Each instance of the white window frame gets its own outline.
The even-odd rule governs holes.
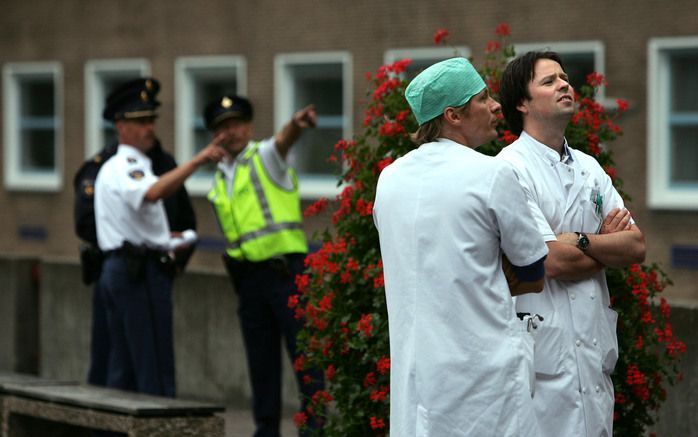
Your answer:
[[[605,76],[605,47],[602,41],[592,40],[587,41],[552,42],[526,43],[518,43],[513,45],[517,56],[525,53],[529,51],[553,51],[562,54],[593,53],[595,69],[595,71]],[[616,108],[615,99],[606,98],[606,87],[603,85],[597,89],[595,100],[607,108]]]
[[[139,58],[131,59],[117,59],[91,60],[86,63],[84,68],[85,82],[85,141],[84,152],[86,158],[92,156],[105,146],[102,131],[104,124],[102,115],[107,95],[103,78],[104,74],[125,72],[132,73],[132,78],[150,76],[150,64],[147,59]],[[124,80],[129,80],[125,76]]]
[[[351,53],[342,51],[333,52],[308,52],[279,54],[275,56],[274,65],[275,96],[274,111],[275,131],[279,131],[285,123],[289,121],[296,110],[301,109],[292,107],[292,92],[294,85],[294,80],[288,67],[306,64],[338,63],[342,65],[343,87],[343,95],[342,138],[349,139],[353,137],[353,63]],[[341,192],[341,187],[336,186],[338,181],[337,176],[310,177],[299,175],[300,196],[305,199],[316,199],[320,197],[332,198]]]
[[[454,47],[421,47],[411,48],[389,49],[384,54],[384,64],[388,65],[403,59],[421,60],[438,59],[445,59],[453,57],[462,57],[469,58],[471,54],[470,48],[466,46],[456,46]]]
[[[650,39],[648,46],[648,65],[647,84],[648,88],[647,121],[648,130],[647,153],[648,160],[647,167],[648,174],[647,201],[648,208],[655,209],[698,210],[698,187],[694,184],[671,185],[671,153],[669,115],[671,108],[670,84],[669,51],[689,48],[698,50],[698,36],[695,37],[661,38]]]
[[[62,189],[63,169],[63,76],[62,65],[58,62],[19,62],[6,64],[3,68],[3,94],[4,182],[7,189],[16,190],[57,192]],[[19,150],[21,146],[20,129],[19,124],[21,116],[19,112],[19,78],[32,77],[51,77],[54,84],[54,103],[55,125],[54,139],[55,155],[55,166],[52,172],[26,172],[20,170],[20,155]]]
[[[175,80],[176,88],[175,111],[175,148],[177,161],[181,163],[188,161],[193,157],[196,145],[190,121],[201,114],[194,114],[194,97],[197,75],[216,74],[224,74],[228,72],[234,72],[237,86],[237,94],[247,96],[247,65],[244,56],[231,55],[229,56],[191,56],[178,58],[175,63]],[[186,187],[191,195],[205,195],[211,189],[212,179],[195,174],[186,180]]]

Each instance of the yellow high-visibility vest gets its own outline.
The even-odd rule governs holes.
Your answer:
[[[216,171],[214,186],[208,194],[208,199],[212,204],[221,229],[227,240],[226,253],[235,260],[262,261],[278,255],[293,253],[307,253],[308,249],[305,234],[302,228],[302,217],[297,177],[293,169],[289,169],[293,185],[292,189],[288,190],[275,183],[268,175],[258,151],[260,143],[253,143],[238,161],[232,186],[228,187],[224,176],[220,170]]]

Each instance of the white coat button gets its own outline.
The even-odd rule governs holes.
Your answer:
[[[595,294],[592,293],[590,296],[590,297],[592,300],[595,299]]]
[[[595,337],[593,340],[593,344],[596,345],[597,345],[597,340]]]
[[[587,393],[587,389],[586,388],[582,388],[582,393],[585,394]]]
[[[573,292],[572,291],[569,295],[570,299],[574,300],[576,298],[576,294]]]
[[[600,386],[596,385],[595,389],[596,393],[599,393],[600,391]]]
[[[576,340],[575,343],[577,347],[581,346],[581,342],[580,340]]]

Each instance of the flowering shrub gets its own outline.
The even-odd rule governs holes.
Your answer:
[[[293,364],[298,369],[313,367],[324,370],[328,387],[314,395],[308,408],[294,417],[297,426],[303,427],[310,416],[321,416],[326,425],[325,434],[329,436],[386,436],[389,429],[389,381],[390,365],[387,314],[377,231],[372,222],[372,210],[378,176],[385,167],[415,147],[407,133],[416,131],[417,125],[404,98],[407,81],[401,78],[410,61],[402,60],[366,76],[373,87],[365,114],[364,131],[352,140],[341,140],[334,147],[344,168],[340,183],[344,188],[334,203],[322,198],[306,210],[305,215],[319,214],[332,206],[332,228],[322,232],[322,247],[306,259],[307,271],[296,279],[300,295],[290,297],[288,304],[306,324],[298,339],[304,352]],[[657,266],[634,265],[625,269],[608,269],[607,274],[614,307],[619,311],[618,329],[620,356],[613,379],[616,387],[615,435],[630,436],[643,435],[645,428],[655,422],[657,409],[665,397],[664,386],[676,382],[678,357],[685,351],[685,345],[673,336],[669,319],[670,309],[663,297],[657,302],[657,297],[670,281]],[[620,190],[622,184],[616,173],[612,153],[602,146],[622,133],[615,121],[629,106],[619,99],[616,110],[608,111],[594,99],[595,89],[605,84],[605,78],[595,73],[587,78],[588,84],[577,90],[578,109],[565,134],[571,146],[595,156]],[[507,59],[514,55],[513,47],[506,42],[510,32],[508,25],[500,24],[496,30],[497,39],[487,44],[484,67],[481,72],[495,99],[499,89],[499,80]],[[506,129],[502,118],[499,138],[477,150],[492,156],[517,138]],[[439,29],[434,36],[435,44],[445,44],[449,35],[447,30]]]

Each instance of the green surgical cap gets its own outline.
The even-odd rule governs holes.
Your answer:
[[[423,71],[412,80],[406,89],[405,96],[420,126],[425,123],[443,114],[444,109],[448,107],[458,107],[464,105],[475,95],[482,91],[486,86],[480,75],[468,60],[464,58],[451,58],[432,65]]]

